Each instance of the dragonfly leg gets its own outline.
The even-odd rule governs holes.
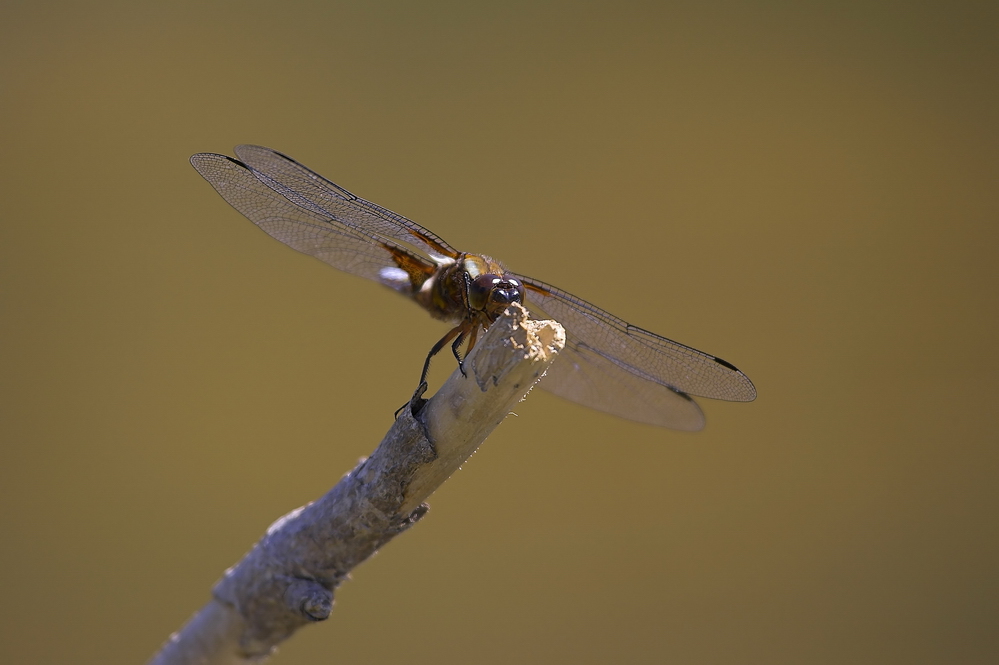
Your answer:
[[[459,341],[456,344],[464,337],[466,324],[461,324],[452,329],[439,340],[433,347],[427,355],[422,371],[419,384],[411,399],[408,404],[414,417],[422,408],[425,401],[422,396],[428,389],[427,377],[432,359],[443,347],[457,337]],[[398,418],[398,414],[405,405],[395,412]],[[459,367],[461,367],[461,361],[459,357]],[[461,373],[465,374],[463,368]]]
[[[420,384],[425,384],[432,358],[447,344],[453,340],[457,336],[460,340],[464,335],[466,324],[462,323],[451,330],[440,339],[431,349],[426,358],[420,378]],[[459,356],[458,360],[460,365],[461,360]]]
[[[427,381],[422,381],[410,400],[398,408],[394,413],[393,417],[397,419],[399,415],[405,408],[409,407],[412,416],[416,418],[418,414],[422,409],[426,402],[422,397],[428,388]]]
[[[451,346],[453,354],[457,360],[459,369],[461,372],[463,377],[467,378],[467,374],[464,368],[463,360],[460,353],[459,348],[465,338],[465,333],[463,332],[457,336]]]
[[[476,343],[478,334],[480,329],[478,325],[475,325],[468,336],[468,344],[466,348],[465,356],[467,357],[468,355],[473,349]]]

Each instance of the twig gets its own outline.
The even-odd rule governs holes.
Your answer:
[[[333,606],[333,592],[352,570],[397,534],[411,527],[429,508],[423,501],[457,470],[543,374],[564,344],[563,328],[553,321],[530,321],[522,308],[515,306],[492,325],[465,361],[467,379],[457,371],[415,417],[406,407],[376,450],[319,500],[295,510],[276,521],[254,548],[215,585],[212,599],[177,633],[173,634],[151,661],[149,665],[236,664],[258,662],[301,626],[328,618]]]

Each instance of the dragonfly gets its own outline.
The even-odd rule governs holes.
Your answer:
[[[538,385],[548,392],[594,409],[637,422],[686,431],[702,430],[706,420],[694,397],[740,402],[754,401],[757,391],[748,377],[729,362],[632,325],[587,302],[545,282],[507,270],[501,263],[487,256],[459,251],[429,230],[400,215],[353,194],[282,153],[261,146],[245,145],[235,147],[236,158],[211,152],[192,155],[191,164],[230,205],[273,238],[342,271],[383,284],[416,302],[434,317],[453,326],[427,354],[414,401],[425,391],[431,359],[449,344],[463,374],[461,344],[470,352],[477,338],[512,303],[524,304],[535,317],[557,320],[565,330],[566,346]]]

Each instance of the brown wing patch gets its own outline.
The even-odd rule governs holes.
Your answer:
[[[551,296],[552,292],[535,284],[528,282],[522,280],[522,284],[526,290],[531,291],[547,296]]]
[[[390,253],[395,264],[408,275],[414,293],[420,290],[421,286],[437,271],[437,267],[399,247],[383,243],[380,244]]]
[[[440,239],[433,235],[426,234],[416,229],[406,227],[405,231],[425,245],[430,247],[443,256],[451,258],[457,258],[459,254],[451,248],[441,243]]]

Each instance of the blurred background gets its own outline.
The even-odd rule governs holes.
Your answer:
[[[331,621],[304,629],[282,646],[273,663],[994,663],[999,659],[999,322],[997,265],[999,197],[999,12],[995,3],[247,2],[6,2],[0,9],[0,346],[0,528],[0,662],[143,663],[209,596],[211,587],[277,517],[323,493],[377,445],[412,390],[425,354],[446,328],[387,289],[335,271],[276,242],[233,211],[188,164],[190,154],[257,142],[288,154],[358,194],[414,219],[463,250],[485,252],[644,327],[732,361],[754,380],[760,396],[752,405],[703,401],[708,428],[692,435],[629,423],[535,392],[432,499],[430,515],[362,566],[340,590]],[[454,368],[445,358],[435,365],[434,386]]]

